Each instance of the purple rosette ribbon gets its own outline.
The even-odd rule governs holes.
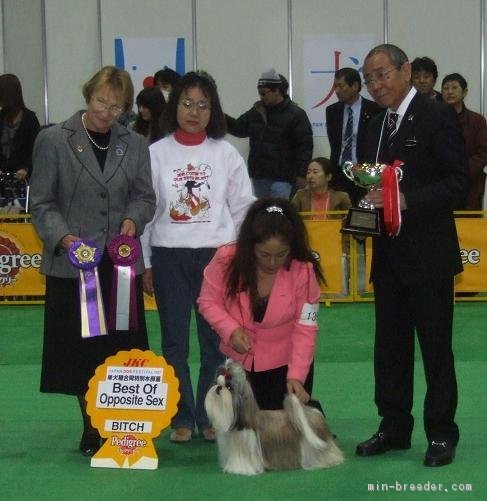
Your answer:
[[[135,279],[136,275],[135,270],[135,265],[141,254],[141,250],[140,243],[135,238],[124,235],[118,235],[108,244],[108,253],[114,264],[114,268],[108,321],[110,330],[123,330],[138,331],[137,305],[136,288]]]
[[[98,273],[97,266],[100,262],[102,257],[102,253],[95,243],[89,240],[79,240],[70,245],[68,252],[68,258],[72,265],[79,270],[79,282],[81,321],[81,332],[82,338],[87,338],[107,334],[105,315]]]

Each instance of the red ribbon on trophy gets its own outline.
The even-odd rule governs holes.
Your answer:
[[[68,257],[72,265],[79,269],[79,282],[81,325],[81,332],[82,338],[87,338],[107,334],[104,309],[97,268],[102,258],[102,253],[95,243],[89,240],[82,240],[80,239],[71,244],[68,251]]]
[[[110,330],[128,330],[135,331],[138,329],[137,306],[136,288],[135,279],[135,265],[141,254],[140,244],[135,238],[124,235],[120,235],[111,240],[108,246],[108,253],[114,264],[111,295],[108,322]]]
[[[383,171],[381,176],[381,180],[383,195],[383,200],[384,222],[387,234],[391,237],[395,237],[399,234],[401,227],[401,215],[399,193],[399,182],[402,178],[402,169],[400,168],[403,164],[403,161],[395,160],[392,165],[387,165]]]

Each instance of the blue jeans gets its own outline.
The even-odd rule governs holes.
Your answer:
[[[277,181],[270,179],[260,179],[252,178],[252,181],[254,193],[257,198],[272,197],[278,197],[282,198],[289,199],[291,194],[292,188],[292,184],[284,181]]]
[[[216,369],[224,362],[224,357],[219,350],[219,337],[199,313],[196,302],[199,295],[203,277],[203,271],[215,253],[215,249],[211,248],[192,249],[188,248],[172,248],[152,247],[152,264],[154,289],[160,320],[162,336],[162,353],[168,363],[172,365],[179,380],[179,391],[181,395],[177,413],[170,424],[174,428],[185,428],[194,429],[196,425],[200,431],[211,427],[204,407],[204,400],[207,392],[214,380]],[[198,384],[195,403],[188,362],[191,307],[195,311],[200,352],[200,364]]]

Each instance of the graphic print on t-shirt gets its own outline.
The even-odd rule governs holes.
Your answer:
[[[212,172],[211,167],[207,164],[200,164],[196,167],[191,164],[187,164],[185,168],[174,170],[173,182],[171,186],[176,189],[176,200],[170,201],[169,208],[169,215],[173,222],[181,223],[188,222],[209,222],[210,202],[209,203],[210,186],[208,181]]]

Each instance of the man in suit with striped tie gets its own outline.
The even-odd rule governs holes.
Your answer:
[[[397,189],[389,191],[383,177],[382,189],[367,193],[367,199],[381,210],[381,218],[394,205],[398,225],[393,232],[373,238],[371,280],[374,286],[376,323],[374,353],[375,401],[381,419],[377,433],[357,446],[356,455],[367,456],[381,454],[392,449],[408,449],[411,445],[414,372],[415,331],[421,348],[427,389],[424,404],[423,419],[428,445],[424,461],[425,466],[442,466],[453,461],[460,433],[455,420],[457,401],[457,386],[452,345],[454,293],[454,276],[463,270],[453,212],[462,202],[468,189],[468,167],[462,133],[455,115],[448,107],[419,93],[411,84],[411,66],[405,53],[393,44],[382,44],[371,50],[364,60],[364,81],[376,102],[386,109],[370,121],[366,139],[365,158],[368,162],[392,164],[396,161],[402,161],[402,178]]]
[[[357,186],[343,174],[341,167],[345,161],[361,162],[363,158],[365,131],[369,120],[378,113],[381,109],[376,103],[362,97],[360,93],[362,84],[359,72],[352,68],[341,68],[335,74],[334,86],[338,102],[326,107],[326,124],[328,137],[331,150],[330,159],[337,171],[333,178],[332,184],[337,190],[348,192],[354,205],[365,195],[365,190]]]

